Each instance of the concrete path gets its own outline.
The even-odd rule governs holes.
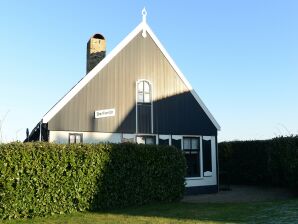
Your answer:
[[[297,197],[298,196],[288,190],[280,188],[259,187],[253,186],[231,186],[229,191],[221,191],[216,194],[210,194],[190,195],[186,196],[181,200],[184,202],[195,202],[193,203],[202,202],[219,203],[240,202],[257,202],[264,201],[285,200],[291,198]]]

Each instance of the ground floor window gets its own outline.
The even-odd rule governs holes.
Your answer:
[[[122,134],[122,138],[121,141],[122,143],[127,142],[129,142],[134,143],[135,141],[135,135],[133,134]]]
[[[211,141],[211,137],[206,137],[208,136],[204,137],[203,137],[202,141],[203,153],[203,170],[204,176],[212,176],[212,154]]]
[[[179,149],[182,149],[182,136],[174,136],[173,134],[171,141],[171,145]]]
[[[184,137],[183,140],[183,151],[184,151],[187,163],[187,177],[200,177],[201,175],[201,165],[200,146],[200,137]]]
[[[137,137],[136,139],[138,144],[156,144],[156,137],[154,136],[147,135],[143,136],[137,136]]]
[[[170,145],[170,136],[168,135],[159,135],[158,138],[158,145]]]
[[[179,149],[183,150],[186,159],[187,165],[187,172],[186,177],[193,178],[197,177],[199,178],[206,177],[210,177],[214,175],[213,171],[215,166],[216,166],[214,156],[215,144],[215,140],[214,136],[194,136],[172,135],[163,135],[165,134],[157,135],[150,135],[142,134],[144,135],[127,134],[123,134],[122,138],[122,142],[135,142],[139,144],[150,144],[167,145],[171,145]]]
[[[75,133],[70,133],[69,136],[69,142],[70,144],[75,143],[83,143],[83,134]]]

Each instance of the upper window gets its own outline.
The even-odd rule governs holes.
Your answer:
[[[151,101],[151,86],[149,82],[144,80],[145,81],[141,81],[137,82],[137,102],[140,103],[150,103]]]

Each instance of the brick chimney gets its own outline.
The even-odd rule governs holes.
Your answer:
[[[106,53],[106,42],[104,37],[100,34],[94,34],[90,39],[87,44],[87,73],[88,73],[105,57]]]

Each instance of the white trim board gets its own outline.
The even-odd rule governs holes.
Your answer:
[[[215,119],[203,102],[197,94],[183,74],[168,53],[151,29],[145,21],[143,21],[126,37],[112,50],[110,54],[109,54],[84,77],[63,97],[45,114],[43,118],[43,122],[46,123],[50,121],[72,98],[94,77],[123,49],[128,43],[142,31],[143,32],[144,30],[148,33],[159,48],[162,52],[173,68],[177,73],[186,86],[199,104],[217,129],[217,130],[221,130],[220,126]]]

